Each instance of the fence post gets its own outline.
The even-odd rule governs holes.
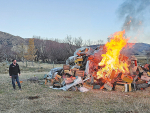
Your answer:
[[[53,62],[53,69],[54,67],[54,60]]]
[[[27,59],[26,61],[26,68],[27,66]]]

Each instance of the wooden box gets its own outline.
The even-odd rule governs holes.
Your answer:
[[[104,89],[105,88],[110,91],[112,90],[113,86],[110,82],[106,82],[104,85]]]
[[[132,90],[131,83],[129,83],[117,82],[115,86],[115,91],[127,92],[131,92]]]
[[[131,77],[127,75],[122,74],[121,79],[125,82],[130,83],[134,82],[133,81],[132,77]]]
[[[70,70],[70,65],[63,65],[63,70]]]
[[[84,71],[78,70],[77,70],[75,74],[75,76],[85,77],[84,76]]]
[[[70,69],[70,65],[63,65],[63,67],[64,73],[68,73]]]
[[[77,60],[75,60],[75,62],[78,66],[82,66],[83,58],[77,58]]]
[[[87,84],[88,83],[83,83],[83,87],[87,88],[88,89],[93,89],[93,85]]]

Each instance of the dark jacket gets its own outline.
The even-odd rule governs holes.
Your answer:
[[[20,69],[18,63],[17,65],[17,62],[15,66],[13,63],[9,66],[9,74],[10,76],[14,75],[18,75],[18,72],[20,75]]]

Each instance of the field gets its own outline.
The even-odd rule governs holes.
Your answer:
[[[91,90],[88,92],[84,93],[76,91],[77,92],[71,91],[64,91],[54,90],[49,88],[49,84],[45,85],[46,84],[32,83],[26,80],[29,78],[35,76],[41,79],[41,83],[44,82],[43,78],[44,74],[48,73],[50,69],[54,66],[50,64],[40,64],[40,69],[38,64],[37,66],[36,63],[34,67],[30,66],[30,72],[23,69],[24,66],[19,63],[21,68],[22,68],[23,73],[21,74],[20,79],[24,83],[21,83],[22,87],[22,91],[20,91],[17,86],[16,92],[14,91],[11,84],[11,80],[7,73],[5,74],[0,74],[0,113],[50,113],[48,112],[58,113],[71,112],[75,113],[82,112],[80,113],[93,112],[91,113],[98,112],[110,112],[137,113],[150,112],[149,110],[150,102],[150,88],[148,88],[144,90],[139,90],[135,92],[131,92],[127,93],[114,91],[96,90]],[[63,65],[55,65],[55,67],[60,67]],[[38,72],[35,70],[42,69]],[[4,68],[7,68],[7,64],[6,67]]]

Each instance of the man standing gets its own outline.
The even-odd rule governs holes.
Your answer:
[[[21,90],[21,86],[19,81],[18,72],[20,77],[20,69],[18,63],[17,65],[15,58],[14,60],[13,58],[12,63],[9,67],[9,74],[12,79],[12,84],[15,91],[16,86],[15,88],[15,79],[17,83],[20,90]]]

